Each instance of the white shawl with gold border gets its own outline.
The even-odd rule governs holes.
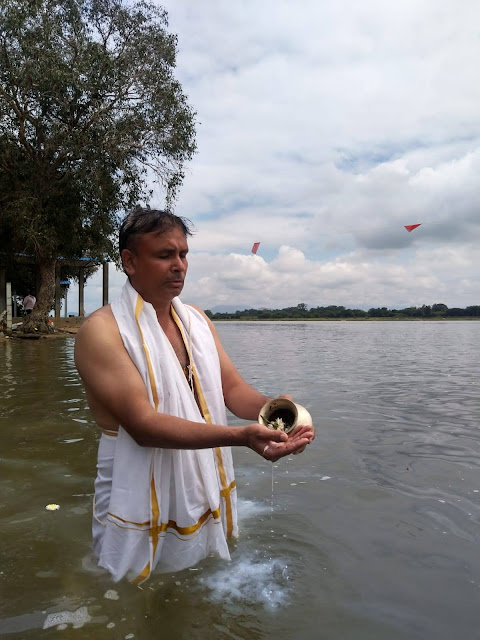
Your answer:
[[[99,565],[109,570],[115,581],[125,576],[137,584],[148,578],[153,570],[162,572],[177,571],[192,566],[213,552],[226,559],[230,558],[226,538],[238,536],[235,482],[230,448],[194,450],[180,450],[140,447],[120,425],[115,451],[111,495],[103,539],[100,544]],[[176,298],[172,301],[173,314],[181,331],[193,365],[194,381],[201,412],[174,351],[158,322],[153,306],[143,300],[127,281],[118,300],[111,304],[125,347],[143,379],[151,402],[157,411],[197,422],[207,422],[226,425],[227,421],[222,389],[218,353],[208,324],[199,312]]]

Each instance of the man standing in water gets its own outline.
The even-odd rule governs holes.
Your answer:
[[[313,427],[299,426],[289,436],[256,423],[233,427],[227,426],[226,408],[242,419],[256,421],[260,409],[270,398],[259,393],[244,381],[223,348],[213,324],[199,308],[183,304],[179,299],[187,271],[188,237],[191,233],[186,220],[167,212],[138,208],[126,217],[120,229],[119,248],[124,269],[128,279],[118,300],[98,310],[86,319],[77,335],[75,347],[75,362],[85,385],[88,403],[97,423],[103,430],[99,446],[93,520],[94,551],[101,566],[109,570],[116,581],[125,576],[137,583],[147,579],[153,570],[177,571],[193,565],[212,552],[229,559],[227,539],[237,535],[236,494],[230,446],[246,446],[270,461],[301,451],[314,439]]]

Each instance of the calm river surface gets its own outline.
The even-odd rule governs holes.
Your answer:
[[[279,461],[273,466],[247,450],[235,450],[241,537],[232,547],[232,563],[209,559],[191,570],[155,577],[140,588],[125,583],[115,584],[96,570],[90,556],[90,523],[98,437],[73,360],[73,338],[0,343],[0,532],[0,636],[8,638],[183,639],[371,640],[480,639],[480,322],[436,322],[334,322],[216,323],[224,344],[240,372],[255,386],[267,394],[290,393],[313,414],[318,437],[304,454]],[[45,511],[48,503],[59,503],[59,511]]]

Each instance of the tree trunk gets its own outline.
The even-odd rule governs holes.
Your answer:
[[[24,333],[50,333],[54,331],[53,327],[48,323],[48,318],[55,296],[55,278],[57,258],[40,258],[37,263],[39,288],[36,293],[36,304],[31,314],[27,316],[22,327]]]

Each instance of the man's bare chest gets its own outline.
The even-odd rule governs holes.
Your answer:
[[[189,363],[188,354],[180,331],[176,325],[166,332],[166,335],[171,344],[174,351],[183,369],[185,369]]]

